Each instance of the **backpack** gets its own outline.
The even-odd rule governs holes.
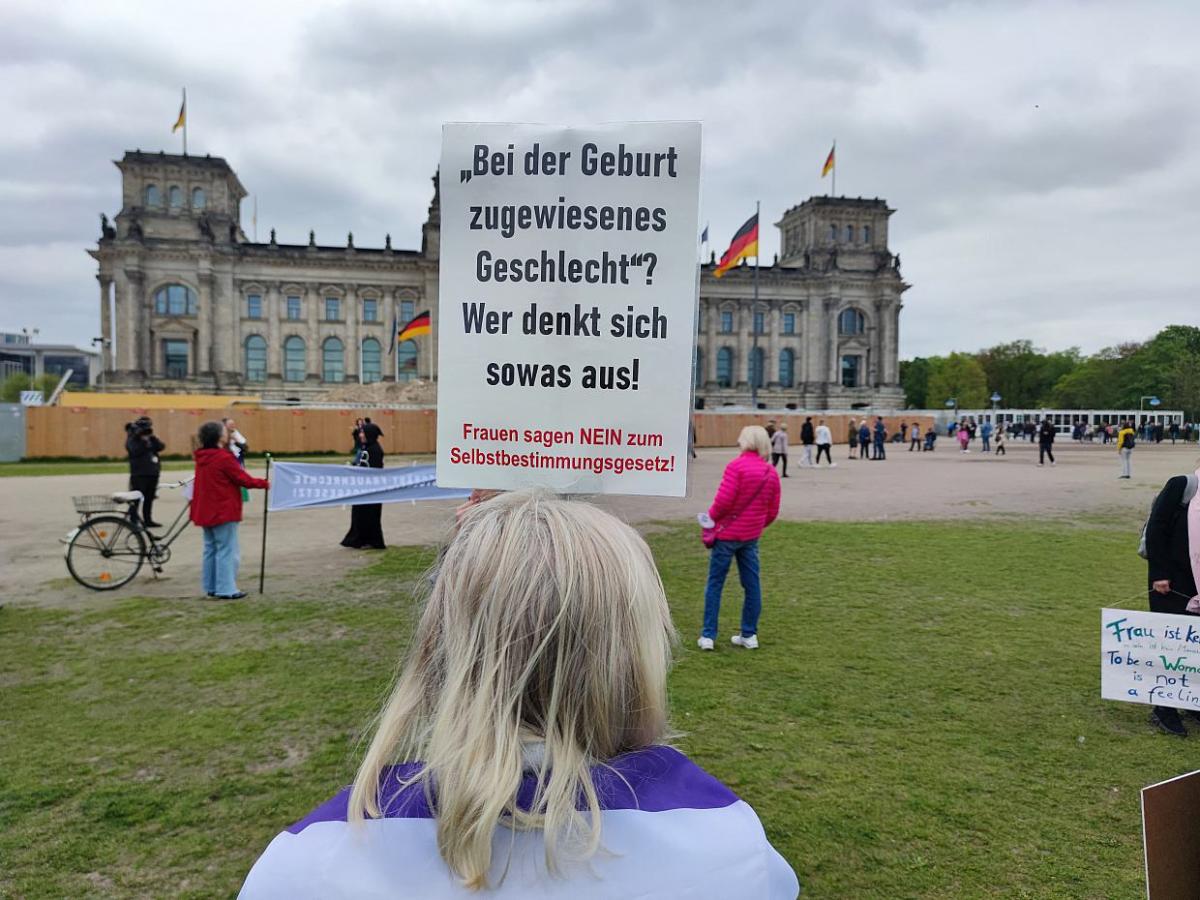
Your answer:
[[[1134,449],[1136,442],[1134,432],[1131,431],[1125,435],[1120,449]]]
[[[1181,508],[1186,509],[1197,493],[1200,486],[1200,481],[1195,474],[1189,474],[1181,502]],[[1137,554],[1144,559],[1148,559],[1148,554],[1146,536],[1149,519],[1149,515],[1142,527]],[[1152,503],[1151,510],[1154,508]]]

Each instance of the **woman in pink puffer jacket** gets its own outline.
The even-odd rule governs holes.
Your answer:
[[[737,443],[742,452],[726,466],[722,480],[712,505],[701,521],[706,527],[715,527],[717,539],[711,550],[702,634],[698,641],[701,650],[712,650],[717,633],[721,595],[731,562],[736,558],[740,582],[745,594],[740,631],[731,637],[733,644],[748,649],[758,648],[757,629],[762,600],[759,573],[758,540],[764,529],[776,519],[779,510],[781,485],[778,475],[769,462],[770,444],[765,429],[759,426],[748,426],[741,431]]]

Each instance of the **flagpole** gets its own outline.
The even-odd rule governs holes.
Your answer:
[[[187,146],[188,128],[186,104],[186,86],[183,89],[183,108],[184,112],[183,131],[183,155],[187,157],[188,151]]]
[[[833,159],[833,164],[831,173],[832,175],[832,187],[833,195],[836,199],[836,171],[837,167],[836,144],[836,137],[833,142],[833,147],[832,151]]]
[[[753,288],[753,302],[751,319],[752,341],[752,350],[750,370],[751,404],[753,410],[757,411],[757,383],[759,374],[758,359],[758,338],[757,319],[759,292],[759,262],[761,254],[761,240],[760,201],[756,201],[756,209],[755,226],[757,239]]]

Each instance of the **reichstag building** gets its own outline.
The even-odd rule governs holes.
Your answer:
[[[98,264],[104,384],[114,390],[260,394],[267,399],[315,400],[337,385],[435,377],[440,213],[436,179],[419,250],[393,249],[389,235],[383,247],[356,247],[351,233],[343,246],[318,245],[312,232],[307,245],[249,241],[241,226],[240,204],[247,192],[225,159],[132,151],[116,164],[122,173],[122,207],[111,223],[104,216],[98,246],[89,252]],[[697,403],[707,407],[749,404],[753,379],[759,403],[771,408],[840,408],[903,405],[898,375],[898,327],[904,283],[886,237],[891,209],[881,200],[815,197],[787,211],[780,221],[782,255],[758,271],[759,305],[754,309],[754,269],[743,264],[715,280],[712,260],[702,266],[695,375]],[[433,316],[433,334],[406,341],[389,354],[393,326],[428,308]]]

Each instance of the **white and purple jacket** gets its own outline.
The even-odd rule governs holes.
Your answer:
[[[415,763],[391,767],[383,777],[381,796],[392,797],[382,816],[357,827],[347,824],[348,788],[276,837],[248,874],[239,898],[405,898],[499,900],[514,898],[673,898],[762,898],[766,900],[793,900],[799,894],[799,882],[789,865],[768,841],[756,813],[725,786],[671,747],[659,746],[627,754],[592,772],[601,805],[601,849],[589,861],[565,864],[563,878],[546,873],[542,832],[514,832],[501,826],[495,833],[490,883],[499,887],[483,892],[469,892],[441,860],[436,843],[436,823],[420,784],[396,792],[399,782],[419,770]],[[518,804],[528,807],[534,791],[534,775],[528,774],[518,795]]]

